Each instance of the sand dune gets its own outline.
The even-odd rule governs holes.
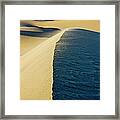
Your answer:
[[[53,63],[54,51],[56,43],[60,38],[66,30],[77,28],[79,29],[81,28],[85,29],[99,32],[100,30],[99,20],[61,20],[47,21],[27,20],[22,20],[20,24],[21,25],[20,30],[20,56],[20,83],[20,96],[21,100],[51,100],[52,98],[52,93],[53,73]]]
[[[52,98],[52,92],[53,74],[53,63],[54,51],[56,44],[60,39],[64,32],[70,29],[75,29],[73,28],[69,28],[65,29],[53,36],[49,38],[45,38],[43,39],[39,37],[33,37],[25,36],[21,36],[21,40],[22,44],[21,49],[21,55],[20,59],[21,63],[20,68],[21,75],[20,95],[21,100],[51,100]],[[29,42],[26,41],[29,40]]]
[[[56,43],[60,38],[64,32],[64,30],[62,30],[62,31],[52,37],[49,38],[40,43],[36,43],[39,44],[31,47],[33,49],[29,49],[29,51],[25,52],[24,53],[20,58],[21,63],[20,63],[21,68],[20,71],[21,71],[20,96],[22,100],[40,100],[48,100],[52,99],[52,83],[53,75],[52,77],[53,71],[53,59],[54,51]]]
[[[98,20],[60,20],[48,21],[42,22],[44,21],[29,20],[22,20],[21,23],[24,24],[26,23],[29,24],[36,26],[45,27],[51,27],[64,29],[70,27],[77,27],[86,29],[99,32],[100,30],[100,21]]]

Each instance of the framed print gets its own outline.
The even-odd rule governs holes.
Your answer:
[[[120,6],[119,1],[115,0],[83,1],[82,0],[74,1],[3,1],[1,3],[1,45],[1,118],[4,119],[119,119],[119,17],[120,11],[119,13]]]

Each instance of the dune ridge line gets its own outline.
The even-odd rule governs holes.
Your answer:
[[[22,100],[39,100],[37,99],[44,100],[48,100],[52,99],[52,93],[53,75],[53,66],[54,52],[56,44],[56,42],[58,42],[66,30],[66,28],[55,35],[47,39],[43,42],[37,46],[20,57],[21,61],[20,63],[21,69],[20,67],[21,75],[20,74],[21,79],[20,96]]]

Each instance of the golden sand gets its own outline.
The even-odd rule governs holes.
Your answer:
[[[25,36],[21,35],[20,38],[20,55],[23,55],[24,54],[35,47],[36,46],[46,40],[47,38],[33,37],[29,36]]]
[[[52,37],[45,40],[44,42],[40,43],[35,47],[24,54],[20,57],[21,61],[20,65],[21,67],[20,71],[21,73],[20,92],[20,96],[22,100],[48,100],[52,99],[52,91],[53,67],[53,59],[55,46],[56,42],[60,39],[61,35],[65,32],[63,31],[61,31],[61,32],[57,34]]]

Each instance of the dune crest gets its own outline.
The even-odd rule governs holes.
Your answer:
[[[52,92],[53,74],[53,63],[54,51],[56,43],[61,37],[65,31],[66,30],[62,30],[62,31],[51,37],[47,39],[41,43],[37,45],[37,46],[30,50],[20,57],[21,61],[20,66],[21,66],[20,70],[21,74],[20,93],[21,100],[51,100],[52,98]]]

